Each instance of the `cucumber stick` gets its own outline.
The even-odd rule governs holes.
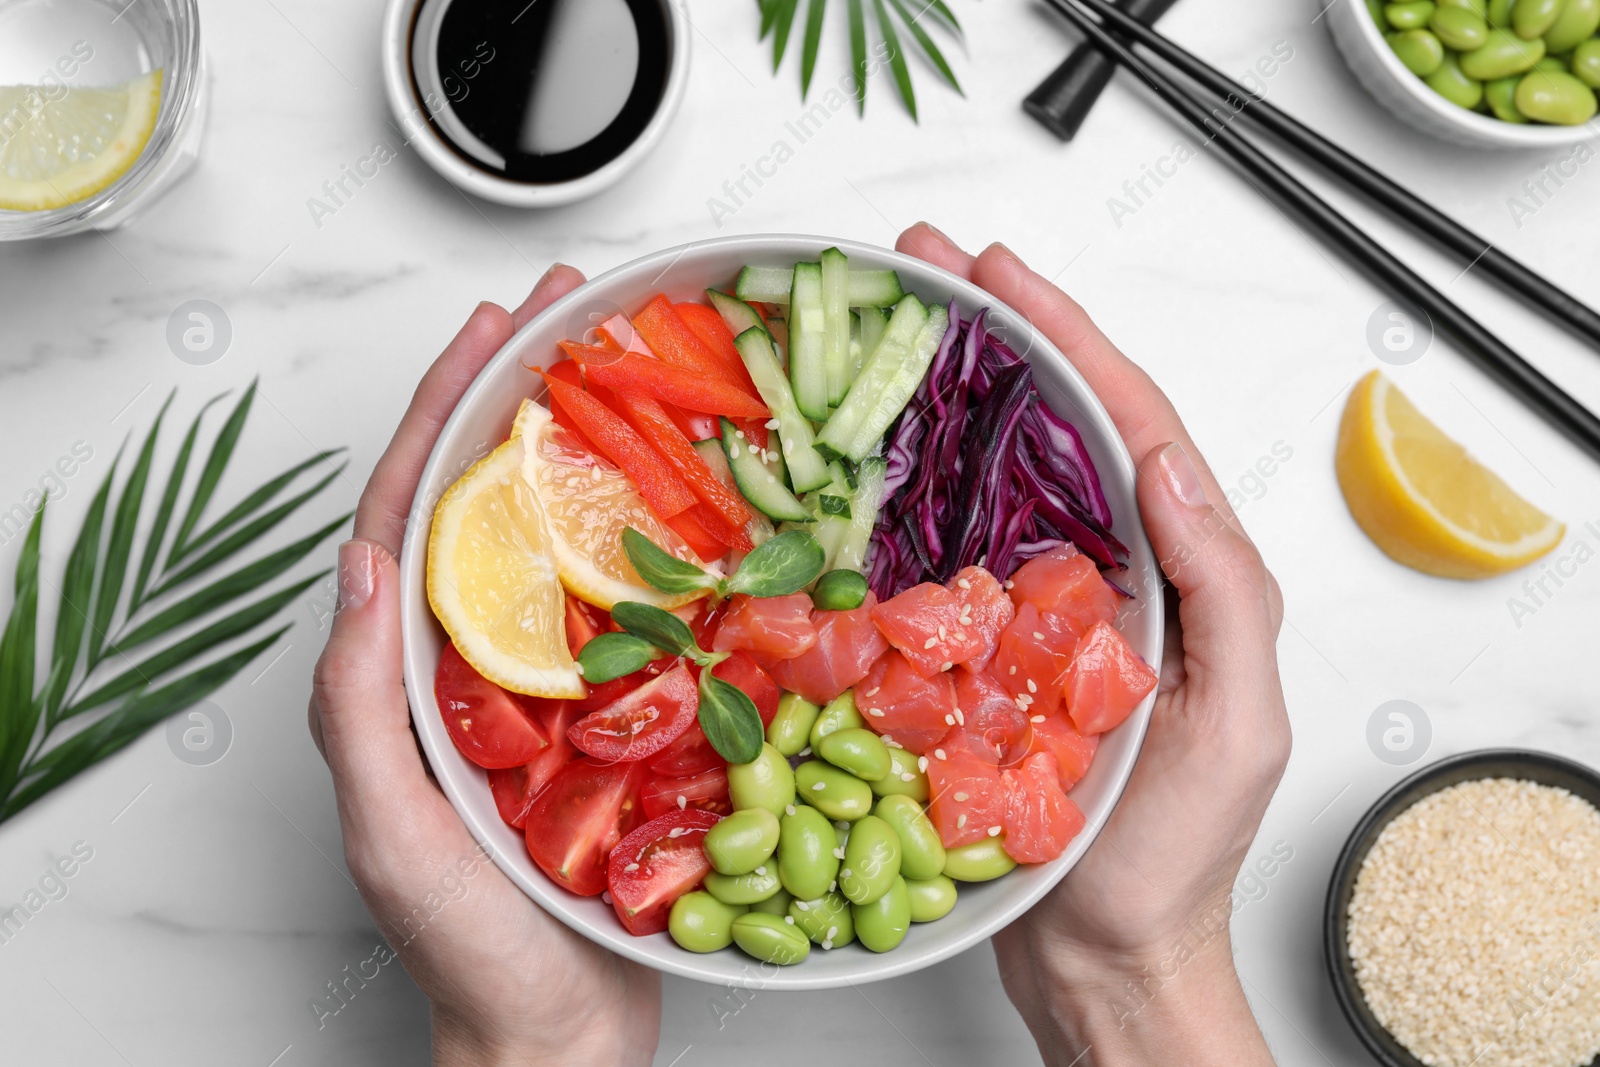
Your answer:
[[[889,307],[899,301],[905,293],[896,272],[887,268],[849,271],[847,297],[850,307]],[[741,271],[735,289],[738,298],[745,301],[779,304],[787,304],[791,302],[792,271],[788,268],[748,266]]]
[[[916,297],[908,294],[895,308],[885,332],[846,397],[816,438],[816,449],[829,459],[842,457],[858,463],[871,453],[888,427],[901,412],[919,386],[948,327],[948,313],[943,306],[924,307]]]
[[[863,307],[857,312],[858,338],[859,346],[853,355],[854,363],[850,376],[852,382],[858,377],[867,357],[875,350],[887,327],[888,317],[880,307]]]
[[[822,269],[819,263],[796,263],[793,272],[793,299],[790,310],[789,375],[796,403],[800,412],[813,421],[822,422],[828,419],[830,411],[827,369],[824,360],[825,338],[825,315],[823,303]]]
[[[745,301],[713,289],[706,289],[706,295],[712,306],[720,315],[734,337],[751,328],[764,326],[762,320],[755,310]]]
[[[742,493],[729,465],[722,441],[716,438],[708,438],[693,442],[693,446],[704,462],[723,483]],[[746,532],[753,544],[759,545],[774,536],[775,530],[772,522],[764,515],[757,511],[746,526]]]
[[[807,521],[812,517],[810,512],[765,464],[761,451],[740,437],[735,426],[725,418],[721,420],[721,445],[725,454],[727,466],[739,491],[752,506],[771,519],[782,521]]]
[[[758,325],[737,335],[735,343],[761,397],[778,422],[779,451],[788,466],[789,481],[795,493],[803,493],[823,487],[832,480],[826,463],[814,447],[815,439],[811,426],[799,410],[788,379],[779,363],[771,336]]]
[[[866,458],[857,468],[853,488],[844,477],[841,465],[836,463],[831,466],[838,477],[828,486],[809,496],[816,519],[809,528],[824,549],[825,559],[824,569],[846,569],[863,571],[869,546],[886,493],[886,461],[880,456]],[[845,493],[848,514],[830,513],[828,501],[837,499]]]
[[[826,376],[828,404],[834,407],[842,402],[853,379],[849,350],[852,318],[848,302],[848,259],[838,248],[830,248],[821,253],[820,272],[823,334],[822,343],[822,360]]]

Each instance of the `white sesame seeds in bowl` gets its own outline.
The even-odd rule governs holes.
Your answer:
[[[789,968],[763,964],[733,949],[698,956],[681,948],[665,933],[635,938],[623,928],[611,907],[600,897],[577,897],[556,886],[531,862],[521,833],[501,821],[484,773],[459,753],[444,728],[432,686],[445,639],[428,606],[425,580],[426,550],[434,503],[468,465],[506,437],[521,401],[545,392],[529,367],[546,362],[594,308],[635,311],[661,291],[674,300],[699,299],[707,287],[728,288],[744,265],[815,261],[829,246],[843,249],[853,265],[896,270],[907,290],[930,302],[956,301],[968,314],[988,306],[989,320],[1032,365],[1036,387],[1050,407],[1077,427],[1098,473],[1114,518],[1113,533],[1130,548],[1128,567],[1116,580],[1138,596],[1125,604],[1116,625],[1136,652],[1160,672],[1164,621],[1161,571],[1139,521],[1133,463],[1105,409],[1069,361],[1022,315],[967,281],[917,259],[870,245],[813,236],[753,235],[712,239],[662,251],[602,274],[557,302],[521,329],[479,374],[445,425],[419,483],[401,557],[405,678],[416,732],[435,777],[468,828],[501,870],[544,910],[595,943],[661,971],[707,982],[768,990],[813,990],[859,985],[917,971],[977,946],[1036,904],[1081,858],[1109,819],[1135,765],[1155,700],[1152,693],[1127,720],[1102,738],[1089,773],[1070,793],[1088,822],[1059,858],[1047,864],[1025,865],[992,882],[962,885],[956,907],[941,921],[914,925],[897,949],[878,955],[856,943],[811,953],[807,960]]]
[[[1580,764],[1537,752],[1491,749],[1441,761],[1403,781],[1377,802],[1355,828],[1335,868],[1325,910],[1325,953],[1337,1000],[1363,1044],[1384,1067],[1586,1067],[1600,1054],[1600,775]]]

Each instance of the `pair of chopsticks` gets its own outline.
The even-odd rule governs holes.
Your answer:
[[[1132,72],[1239,166],[1247,180],[1270,199],[1298,215],[1330,244],[1369,273],[1397,297],[1426,313],[1472,360],[1592,456],[1600,461],[1600,420],[1468,314],[1232,128],[1230,111],[1252,120],[1443,247],[1471,259],[1467,269],[1478,269],[1589,343],[1600,348],[1600,315],[1510,256],[1150,28],[1103,0],[1049,0],[1096,48]],[[1132,52],[1126,41],[1136,42],[1229,104],[1223,119],[1159,68]]]

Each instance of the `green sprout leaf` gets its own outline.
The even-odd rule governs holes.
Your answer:
[[[698,720],[707,738],[718,753],[730,763],[745,764],[755,760],[761,753],[764,734],[759,713],[750,697],[731,683],[716,677],[707,669],[700,674]]]
[[[598,635],[585,644],[578,657],[584,680],[591,684],[601,684],[633,673],[642,669],[659,655],[657,648],[646,640],[627,632],[611,632]]]
[[[698,647],[688,626],[683,620],[660,608],[639,602],[623,601],[613,606],[611,613],[613,620],[627,632],[669,655],[689,657],[701,662],[708,657]]]
[[[715,588],[718,580],[700,568],[669,554],[636,529],[629,527],[622,532],[622,544],[629,561],[643,580],[657,590],[674,595]]]
[[[735,573],[725,584],[728,593],[742,593],[757,597],[770,597],[790,595],[803,589],[816,579],[825,565],[825,552],[815,537],[805,530],[790,530],[770,538],[747,555]]]

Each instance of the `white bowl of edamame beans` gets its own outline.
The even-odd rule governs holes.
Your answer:
[[[609,950],[667,973],[726,986],[789,990],[831,989],[909,974],[975,947],[1027,911],[1068,874],[1105,826],[1135,766],[1156,697],[1146,695],[1128,718],[1101,736],[1091,767],[1069,794],[1087,822],[1054,861],[1023,865],[992,881],[963,883],[953,909],[939,921],[915,923],[896,948],[878,954],[856,942],[813,953],[795,966],[769,965],[733,949],[696,954],[680,947],[667,932],[634,937],[620,924],[611,904],[600,896],[576,896],[554,883],[531,859],[522,833],[503,821],[484,773],[453,744],[435,697],[435,677],[448,639],[431,612],[426,591],[426,551],[435,504],[461,473],[507,437],[523,399],[543,397],[545,388],[528,368],[549,361],[558,344],[619,310],[632,314],[661,292],[675,302],[702,298],[706,288],[729,289],[744,265],[812,262],[834,247],[848,255],[850,268],[897,271],[905,290],[930,304],[955,302],[969,313],[988,307],[988,325],[1030,364],[1039,398],[1076,427],[1099,476],[1113,519],[1112,533],[1128,548],[1127,569],[1116,573],[1116,584],[1132,596],[1122,602],[1116,625],[1131,648],[1159,673],[1164,625],[1162,573],[1141,525],[1135,494],[1135,467],[1109,415],[1076,369],[1025,317],[969,282],[917,259],[874,246],[810,236],[754,235],[713,239],[657,252],[603,274],[555,303],[518,332],[479,374],[448,419],[422,475],[401,559],[405,678],[418,737],[438,782],[469,829],[498,867],[549,914]]]
[[[1336,0],[1325,14],[1337,48],[1366,91],[1410,126],[1437,138],[1470,147],[1535,149],[1574,144],[1600,137],[1595,115],[1600,79],[1600,0],[1358,0]]]

